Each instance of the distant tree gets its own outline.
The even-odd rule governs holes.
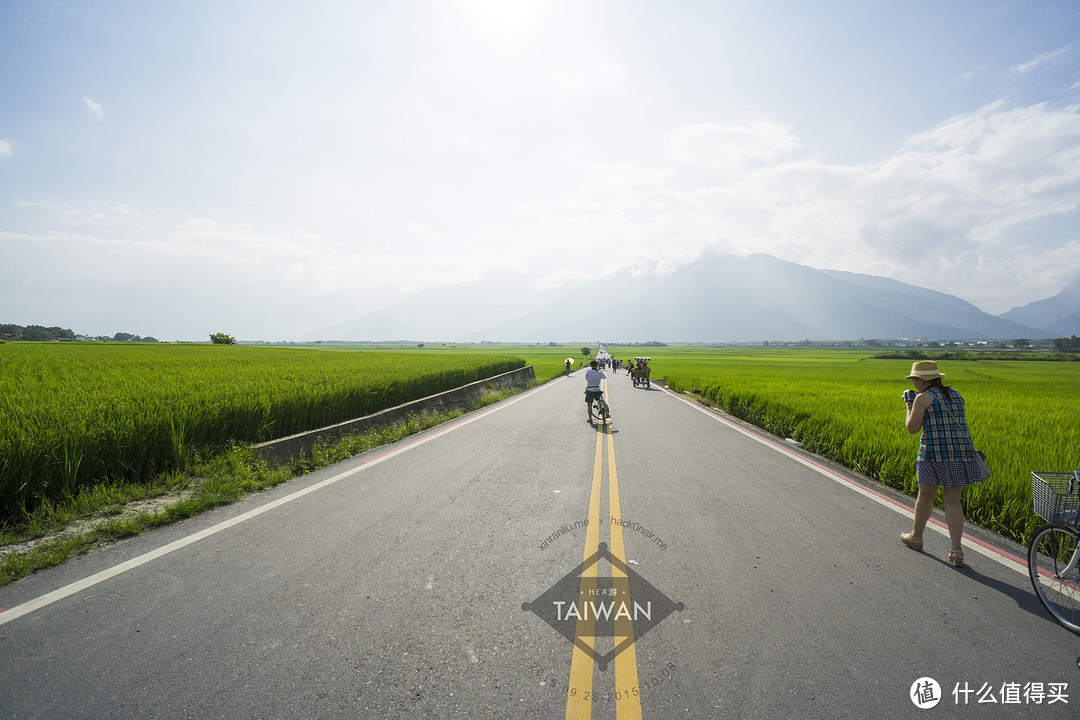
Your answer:
[[[234,337],[225,333],[219,332],[217,333],[211,333],[209,337],[210,337],[212,343],[215,344],[232,345],[237,343]]]
[[[1023,350],[1032,345],[1028,339],[1021,338],[1013,340],[1013,345],[1016,349]]]
[[[585,357],[588,357],[591,352],[591,348],[586,346],[582,346],[580,349],[581,354]]]
[[[42,326],[36,325],[29,325],[24,328],[20,339],[27,341],[47,341],[52,339],[48,332],[48,329]]]

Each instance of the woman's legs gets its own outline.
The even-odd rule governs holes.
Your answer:
[[[962,539],[963,535],[964,519],[961,497],[963,487],[942,487],[943,504],[951,543],[949,561],[958,566],[963,566]],[[924,529],[931,516],[939,485],[933,484],[920,484],[915,504],[913,528],[909,540],[921,547]]]
[[[912,538],[917,541],[921,541],[923,536],[924,528],[931,516],[937,494],[940,485],[934,484],[919,484],[917,496],[914,509],[914,521],[912,534]]]
[[[943,487],[943,504],[951,541],[951,552],[962,552],[961,542],[963,534],[964,518],[961,500],[962,487]]]

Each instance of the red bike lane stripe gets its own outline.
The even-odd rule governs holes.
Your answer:
[[[752,430],[725,417],[714,410],[692,400],[684,398],[667,388],[661,387],[665,392],[727,426],[811,468],[835,481],[856,491],[903,515],[911,515],[913,511],[911,507],[877,490],[850,476],[842,474],[822,463],[812,456],[798,452],[775,439],[764,431]],[[1028,564],[1026,558],[1022,558],[1007,550],[973,536],[965,532],[963,536],[964,540],[976,546],[976,551],[999,562],[1003,565],[1028,576]],[[937,527],[944,535],[948,535],[946,523],[932,516],[929,522]]]

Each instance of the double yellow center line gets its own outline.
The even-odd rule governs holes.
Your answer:
[[[596,694],[594,687],[594,655],[583,648],[596,649],[595,615],[578,619],[572,653],[566,713],[567,720],[590,720]],[[626,616],[615,616],[613,646],[627,645],[614,657],[616,717],[620,720],[640,720],[642,714],[632,618]],[[604,439],[607,438],[608,496],[609,514],[621,518],[613,436],[609,419],[597,435],[584,555],[586,563],[599,552],[600,532],[600,508],[602,493]],[[625,550],[621,526],[613,524],[610,528],[611,569],[615,598],[629,603],[629,578],[619,567],[626,567]],[[579,599],[583,602],[586,598],[595,599],[598,582],[598,562],[593,562],[582,571]]]

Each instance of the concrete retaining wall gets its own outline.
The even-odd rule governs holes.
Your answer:
[[[254,447],[259,455],[273,461],[286,461],[292,458],[310,454],[316,442],[332,442],[343,436],[404,421],[412,416],[464,408],[482,397],[485,391],[524,387],[536,379],[532,365],[523,368],[469,384],[465,386],[394,407],[371,415],[322,428],[258,444]]]

